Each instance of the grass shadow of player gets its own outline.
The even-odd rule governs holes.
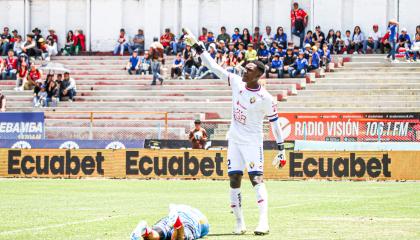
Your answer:
[[[248,235],[254,235],[250,233],[246,234],[244,234],[240,235],[232,233],[214,233],[212,234],[208,234],[207,237],[216,237],[229,236],[233,236],[238,237]]]

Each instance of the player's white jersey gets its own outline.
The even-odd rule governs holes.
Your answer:
[[[277,116],[277,108],[272,96],[265,88],[261,87],[258,89],[248,89],[240,76],[233,74],[229,74],[228,79],[230,85],[232,89],[232,118],[230,128],[228,134],[228,140],[240,144],[260,144],[263,140],[263,121],[265,117],[272,117]]]

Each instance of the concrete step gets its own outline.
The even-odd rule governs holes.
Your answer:
[[[383,83],[385,84],[396,83],[400,83],[404,85],[407,84],[412,84],[419,83],[420,79],[406,78],[397,78],[377,79],[372,79],[344,78],[322,78],[317,81],[317,83],[327,83],[348,84],[379,84]]]
[[[227,107],[231,106],[232,102],[230,101],[221,102],[221,101],[216,102],[198,101],[168,102],[162,102],[158,101],[154,102],[150,101],[146,103],[151,109],[154,106],[161,105],[158,107],[171,108],[184,108],[188,107],[195,108],[208,108]],[[105,102],[69,102],[60,102],[59,105],[60,108],[72,107],[83,108],[100,108],[105,106],[108,107],[116,107],[114,108],[125,107],[125,108],[132,107],[134,108],[139,107],[144,107],[145,103],[144,102],[140,103],[131,101],[127,102],[118,101],[114,102],[109,101]],[[22,102],[9,102],[8,105],[10,107],[18,107],[22,105]],[[30,102],[27,103],[30,104]]]
[[[279,108],[279,114],[283,113],[306,112],[326,112],[324,113],[333,112],[346,112],[350,113],[355,112],[357,113],[364,112],[415,112],[419,111],[417,107],[387,107],[389,106],[380,107],[376,106],[376,107],[369,106],[357,107],[292,107],[284,106],[281,108]]]
[[[321,89],[323,90],[308,89],[304,91],[299,91],[299,96],[310,96],[315,97],[320,96],[343,97],[352,97],[356,99],[363,96],[380,95],[407,95],[405,96],[414,95],[420,95],[420,89],[408,89],[410,90],[398,88],[392,89],[386,89],[374,88],[372,89],[359,89],[355,90],[343,89]]]
[[[365,78],[369,77],[376,78],[380,78],[384,76],[407,77],[419,77],[419,73],[417,72],[409,72],[411,71],[399,72],[392,71],[386,72],[379,72],[381,71],[368,72],[362,71],[358,70],[360,71],[348,72],[339,72],[341,71],[334,72],[330,72],[327,77],[337,77],[346,78],[344,77],[351,78]]]
[[[365,89],[383,89],[381,90],[390,89],[404,89],[408,90],[415,89],[420,89],[420,82],[418,83],[409,83],[405,84],[401,83],[347,83],[345,84],[328,82],[324,82],[322,83],[318,83],[314,85],[309,86],[307,90],[330,90],[347,89],[351,91],[355,91]]]
[[[380,102],[389,101],[420,101],[420,94],[416,95],[377,95],[363,96],[363,98],[358,98],[353,94],[352,94],[341,95],[343,96],[340,98],[334,98],[334,99],[330,96],[304,96],[300,95],[294,96],[290,96],[287,101],[289,103],[303,103],[315,101],[327,102],[332,100],[337,102],[348,101],[376,101]]]
[[[134,120],[120,119],[122,120],[114,119],[94,119],[93,124],[94,127],[128,127],[132,128],[139,127],[151,127],[164,126],[165,124],[164,120]],[[90,119],[72,119],[72,121],[66,121],[63,119],[47,119],[45,122],[46,127],[90,127]],[[174,128],[190,128],[194,126],[194,120],[172,120],[168,121],[169,127]]]
[[[420,101],[385,101],[381,102],[375,101],[355,101],[350,99],[346,101],[342,100],[336,101],[319,101],[314,99],[313,101],[303,102],[293,102],[281,103],[283,102],[278,103],[278,108],[287,107],[329,107],[333,108],[346,107],[376,107],[381,108],[388,107],[392,108],[393,107],[409,107],[416,108],[414,107],[420,108]]]
[[[371,72],[375,71],[382,72],[402,72],[409,71],[420,72],[420,64],[415,64],[417,65],[411,64],[403,66],[386,66],[383,64],[376,66],[367,66],[363,65],[366,63],[350,63],[352,62],[345,64],[345,67],[335,69],[334,72],[353,72],[362,71]]]

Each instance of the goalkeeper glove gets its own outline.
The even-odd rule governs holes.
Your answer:
[[[184,36],[184,40],[186,44],[192,46],[196,51],[199,55],[203,53],[205,48],[203,47],[202,43],[198,42],[194,35],[192,33],[189,29],[185,28],[186,33],[188,33]]]
[[[278,148],[280,152],[279,152],[273,160],[272,163],[275,168],[279,169],[285,166],[286,164],[286,154],[284,146],[284,143],[278,143]]]

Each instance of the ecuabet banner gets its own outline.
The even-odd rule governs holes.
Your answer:
[[[42,139],[45,137],[44,118],[44,112],[6,112],[4,113],[0,113],[0,139]]]
[[[151,179],[155,178],[170,179],[228,179],[227,166],[227,152],[223,150],[155,150],[146,149],[114,150],[97,149],[93,150],[33,149],[0,149],[0,177],[58,177],[69,178],[92,177]],[[307,151],[299,152],[293,151],[287,152],[288,160],[286,167],[280,170],[274,169],[271,165],[271,161],[279,151],[264,151],[265,158],[264,173],[266,179],[329,179],[338,180],[342,179],[363,180],[420,180],[420,151],[327,151]]]

